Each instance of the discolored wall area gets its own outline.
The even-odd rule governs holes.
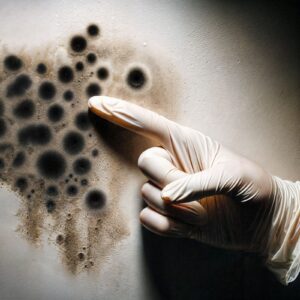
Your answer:
[[[234,150],[259,162],[274,174],[290,180],[299,180],[300,141],[299,60],[299,25],[296,18],[299,9],[293,1],[281,3],[230,1],[37,1],[1,1],[0,132],[1,230],[0,291],[1,299],[169,299],[250,299],[264,297],[291,299],[299,290],[299,283],[283,289],[254,257],[210,248],[189,241],[164,239],[140,230],[138,213],[142,205],[138,189],[145,179],[135,167],[138,154],[153,143],[90,115],[87,110],[87,100],[92,95],[103,94],[127,99],[208,134]]]

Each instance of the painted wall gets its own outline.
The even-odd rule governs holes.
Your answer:
[[[100,84],[104,93],[129,99],[210,135],[232,149],[260,163],[275,175],[292,180],[299,180],[300,145],[299,56],[299,5],[292,1],[265,3],[261,1],[115,1],[6,1],[0,0],[0,15],[1,59],[14,52],[24,59],[26,73],[34,72],[37,61],[46,61],[51,71],[46,79],[55,83],[60,96],[67,87],[56,79],[54,71],[66,64],[73,65],[84,57],[70,51],[70,39],[75,35],[86,35],[86,28],[91,22],[100,26],[100,37],[88,39],[88,50],[98,54],[98,63],[107,66],[112,75],[109,80]],[[139,187],[145,179],[135,167],[137,156],[151,143],[101,122],[102,134],[87,141],[87,145],[96,145],[100,156],[92,159],[93,171],[90,175],[91,186],[101,188],[107,195],[107,208],[95,214],[84,206],[85,189],[73,202],[67,197],[63,198],[68,205],[57,206],[58,217],[47,213],[43,205],[35,210],[40,224],[29,227],[26,217],[34,221],[34,215],[23,212],[30,207],[25,199],[14,192],[14,182],[20,171],[11,170],[4,174],[10,180],[1,190],[0,231],[0,299],[195,299],[247,299],[271,297],[281,299],[292,299],[300,290],[299,280],[287,288],[281,287],[253,256],[213,249],[190,241],[163,239],[140,229],[138,214],[142,204],[139,193]],[[78,96],[78,102],[74,107],[64,102],[67,128],[72,125],[74,114],[84,109],[88,98],[84,90],[95,74],[85,74],[79,83],[71,83]],[[147,82],[141,90],[128,87],[126,77],[131,68],[138,66],[144,70]],[[6,71],[1,65],[1,91],[2,101],[14,101],[7,98],[6,88],[17,75]],[[56,238],[61,233],[65,236],[72,234],[75,227],[79,243],[71,243],[69,247],[61,247]],[[17,120],[11,130],[11,136],[25,124]],[[38,86],[44,79],[35,74],[33,78],[33,86]],[[85,254],[84,262],[74,260],[81,251]],[[39,232],[37,239],[32,239],[32,232],[28,228],[33,228]],[[34,156],[27,166],[34,174]],[[50,147],[56,147],[59,143],[59,135]],[[88,233],[98,225],[100,233]],[[7,109],[12,109],[15,104],[5,103]],[[64,101],[59,95],[55,102]],[[40,111],[47,110],[41,103]],[[91,246],[91,251],[80,249]],[[70,231],[65,231],[68,224]]]

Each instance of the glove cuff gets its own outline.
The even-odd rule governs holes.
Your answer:
[[[300,270],[300,182],[292,182],[287,180],[283,180],[276,176],[272,176],[273,191],[272,200],[272,218],[267,245],[266,258],[266,267],[271,270],[282,284],[286,285],[290,282],[294,281],[298,275]]]

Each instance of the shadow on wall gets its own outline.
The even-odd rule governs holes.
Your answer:
[[[152,280],[163,300],[234,299],[243,299],[247,300],[258,299],[300,299],[300,277],[288,286],[281,285],[269,271],[265,268],[259,258],[254,255],[245,253],[221,250],[203,245],[195,241],[183,239],[174,239],[157,236],[143,228],[142,232],[144,257],[150,272]],[[248,1],[213,1],[214,9],[218,10],[220,15],[229,19],[230,14],[236,14],[232,19],[241,21],[240,26],[253,42],[258,44],[263,56],[267,56],[270,51],[286,65],[287,69],[279,71],[275,60],[273,66],[268,66],[271,72],[283,72],[282,76],[292,76],[292,80],[299,80],[299,14],[299,4],[288,1],[282,2],[264,1],[260,2]],[[265,44],[267,38],[269,45]],[[292,71],[288,74],[290,66]],[[226,9],[220,12],[222,8]]]
[[[143,251],[148,269],[149,269],[153,283],[156,287],[163,300],[180,300],[184,299],[188,300],[241,299],[249,300],[256,299],[298,299],[300,291],[300,277],[287,287],[281,285],[269,271],[265,269],[259,259],[253,255],[239,252],[227,251],[206,246],[195,241],[184,239],[174,239],[157,236],[142,228],[143,242],[144,246]]]

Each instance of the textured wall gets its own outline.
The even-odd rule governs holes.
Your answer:
[[[151,143],[106,123],[79,123],[84,126],[91,126],[86,130],[75,124],[77,114],[85,110],[89,83],[95,82],[100,86],[102,93],[129,99],[212,136],[229,147],[259,162],[274,174],[290,180],[299,180],[300,145],[299,56],[299,23],[296,18],[299,10],[295,2],[277,3],[266,3],[251,1],[14,1],[0,1],[1,28],[1,100],[5,106],[3,117],[7,130],[1,138],[1,145],[9,143],[10,147],[0,154],[6,165],[0,176],[4,186],[1,190],[0,231],[0,299],[159,299],[159,293],[163,299],[250,299],[263,297],[289,299],[299,292],[299,284],[295,283],[287,288],[282,288],[254,257],[205,247],[189,241],[162,239],[139,229],[138,212],[141,206],[139,187],[144,179],[135,167],[137,155]],[[51,149],[57,151],[66,158],[66,169],[63,175],[48,177],[36,165],[41,155]],[[32,123],[46,125],[52,133],[52,140],[44,144],[36,144],[34,139],[23,143],[19,138],[19,132]],[[71,130],[78,132],[84,137],[85,146],[73,155],[61,146],[64,136]],[[106,204],[96,211],[87,206],[86,195],[95,187],[106,194]],[[26,97],[33,100],[36,109],[32,117],[25,118],[15,113],[18,106]],[[38,91],[45,80],[54,83],[56,90],[55,98],[44,101]],[[92,167],[84,176],[74,170],[73,164],[80,156],[90,159]],[[9,94],[9,88],[20,74],[28,74],[32,83],[28,89],[21,86]],[[48,110],[55,102],[64,110],[64,118],[56,123],[48,117]],[[10,54],[18,55],[23,64],[20,70],[10,70],[3,63]],[[82,51],[74,51],[70,40],[78,34],[87,38],[87,48]],[[66,65],[74,70],[73,79],[66,83],[59,76],[59,70]],[[18,152],[24,152],[27,158],[21,169],[11,166]],[[44,195],[51,184],[59,186],[59,196],[56,200]],[[85,29],[93,22],[100,27],[100,35],[90,36]],[[143,71],[145,82],[139,75],[128,82],[128,76],[134,67]],[[97,78],[99,67],[108,68],[108,79]],[[48,67],[44,75],[36,72],[36,67],[42,60]],[[28,190],[16,185],[17,180],[24,177],[28,180]],[[65,102],[63,94],[72,89],[76,98]],[[86,62],[86,55],[91,52],[97,55],[96,63]],[[85,71],[75,71],[77,61],[85,61]],[[73,197],[67,190],[74,185],[80,190]],[[49,199],[55,202],[55,209],[49,213]],[[89,184],[85,186],[78,184],[83,179],[88,179]],[[93,157],[92,149],[98,149],[100,155]]]

